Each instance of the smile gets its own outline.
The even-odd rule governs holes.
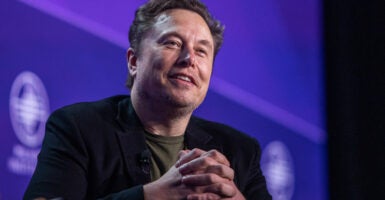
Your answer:
[[[190,75],[183,74],[177,73],[179,74],[175,74],[169,77],[172,77],[170,78],[181,80],[195,85],[195,81],[193,77],[189,76]]]
[[[180,79],[188,82],[192,82],[190,78],[185,76],[179,75],[175,77],[178,79]]]

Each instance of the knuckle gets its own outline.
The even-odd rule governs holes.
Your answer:
[[[207,181],[211,183],[214,183],[216,179],[215,175],[213,174],[208,174],[207,177]]]
[[[202,166],[203,165],[207,166],[211,165],[211,159],[207,157],[205,157],[201,159]]]
[[[215,149],[211,150],[208,152],[208,156],[209,154],[210,156],[215,158],[219,157],[220,153],[216,150]]]
[[[212,172],[222,176],[225,175],[226,175],[226,170],[224,166],[222,165],[215,165],[211,167],[210,171],[212,171]]]
[[[199,156],[201,153],[200,154],[201,150],[197,148],[195,148],[189,152],[194,156]]]
[[[234,178],[235,173],[233,169],[224,165],[212,165],[207,168],[205,172],[208,173],[213,173],[221,177],[231,180],[235,179]]]
[[[223,166],[221,165],[218,165],[214,166],[216,172],[220,174],[225,174],[225,170]]]
[[[213,193],[212,195],[211,193],[207,195],[207,199],[210,200],[216,200],[220,198],[216,195],[214,194]]]
[[[225,187],[223,183],[217,183],[219,184],[215,184],[215,189],[217,192],[224,193],[225,189]]]
[[[230,169],[230,175],[229,173],[230,177],[229,176],[230,180],[233,180],[235,175],[235,171],[231,168]]]

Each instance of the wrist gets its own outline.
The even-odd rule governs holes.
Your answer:
[[[160,192],[157,191],[157,187],[158,186],[154,185],[154,182],[150,182],[152,183],[149,183],[143,186],[144,200],[159,200],[162,198],[158,195],[160,195]]]

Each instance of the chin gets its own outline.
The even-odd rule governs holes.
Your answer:
[[[171,105],[176,107],[179,108],[186,108],[191,109],[193,110],[199,106],[199,105],[196,101],[192,101],[192,100],[186,98],[176,97],[168,96],[167,100]]]

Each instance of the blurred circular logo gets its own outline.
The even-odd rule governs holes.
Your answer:
[[[287,147],[282,142],[278,141],[273,141],[267,145],[263,152],[261,159],[261,166],[266,179],[268,189],[272,196],[274,200],[290,200],[293,194],[294,190],[294,185],[295,179],[293,167],[292,160],[290,153]]]
[[[42,142],[44,135],[45,123],[49,114],[49,104],[47,94],[44,85],[37,75],[28,71],[24,71],[17,76],[12,85],[10,96],[10,116],[13,128],[17,137],[22,144],[31,148],[38,147]]]

